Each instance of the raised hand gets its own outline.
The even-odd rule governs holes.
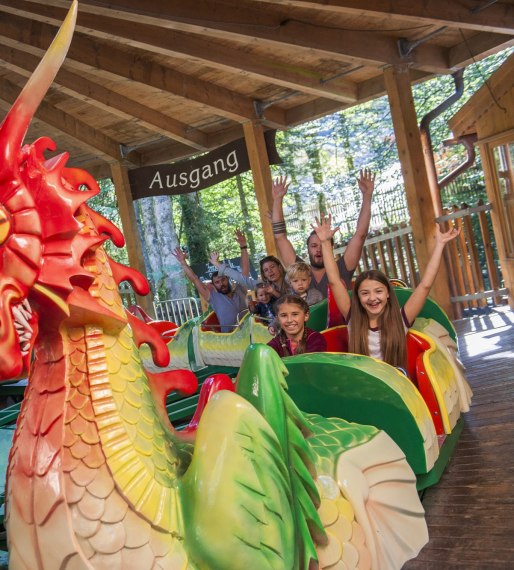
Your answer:
[[[321,216],[320,219],[315,218],[315,224],[311,224],[312,229],[315,231],[321,242],[330,241],[339,229],[339,227],[331,228],[332,222],[332,217],[330,214],[327,216]]]
[[[457,228],[453,227],[446,232],[442,232],[438,224],[436,226],[436,242],[444,246],[450,241],[454,239],[460,234],[461,228]]]
[[[360,170],[358,181],[358,185],[363,197],[369,196],[370,198],[372,195],[374,190],[375,184],[376,173],[373,173],[370,169],[366,168]]]
[[[217,267],[222,263],[219,260],[219,252],[211,252],[209,256],[209,260],[211,264]]]
[[[287,180],[287,176],[280,176],[273,181],[272,186],[272,196],[273,200],[282,200],[287,193],[288,188],[291,183]]]
[[[184,265],[186,262],[187,257],[185,253],[180,247],[176,247],[172,252],[173,255],[177,260],[180,264]]]
[[[238,228],[235,231],[235,238],[241,248],[243,248],[247,246],[247,242],[245,234]]]

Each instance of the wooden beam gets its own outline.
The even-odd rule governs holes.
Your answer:
[[[145,148],[138,148],[141,160],[141,166],[146,166],[166,162],[170,162],[190,157],[198,152],[188,146],[184,145],[174,141],[166,141],[157,145],[150,145]],[[213,149],[243,137],[243,125],[239,124],[223,131],[215,132],[208,136],[208,149]]]
[[[302,124],[306,122],[320,118],[324,116],[338,112],[351,106],[347,104],[345,105],[336,101],[324,99],[318,99],[302,104],[288,110],[286,117],[289,127]]]
[[[120,143],[107,136],[99,130],[95,129],[85,122],[66,113],[44,100],[39,105],[36,115],[40,120],[70,136],[77,140],[80,144],[88,147],[95,153],[103,157],[106,161],[111,162],[114,160],[123,160],[120,148]],[[0,77],[0,98],[12,105],[21,91],[25,82],[25,78],[21,78],[20,85],[11,81],[5,77]],[[135,152],[130,159],[134,165],[139,165],[139,155]],[[51,95],[53,91],[51,88],[48,93]]]
[[[264,4],[285,5],[289,7],[304,8],[365,17],[369,15],[391,20],[393,17],[415,25],[430,24],[506,34],[514,34],[514,4],[505,2],[496,2],[490,3],[485,1],[469,0],[450,1],[446,0],[430,0],[422,2],[412,0],[391,2],[391,0],[254,0]],[[482,6],[482,10],[476,11]]]
[[[380,75],[359,83],[358,88],[358,99],[359,103],[368,101],[386,94],[385,82],[383,72]],[[410,71],[411,84],[416,84],[427,80],[433,77],[435,75],[420,70],[412,69]]]
[[[400,161],[411,222],[414,243],[419,270],[422,275],[426,267],[435,244],[435,216],[425,164],[418,123],[413,100],[409,70],[406,66],[389,67],[383,72],[389,100]],[[432,289],[432,295],[446,311],[450,315],[454,314],[450,301],[449,282],[445,266],[442,264],[439,275]]]
[[[127,252],[130,266],[140,272],[146,277],[146,271],[144,262],[142,245],[137,224],[133,202],[130,189],[130,184],[126,167],[117,161],[116,163],[111,164],[111,174],[117,198],[123,233],[125,237]],[[143,296],[136,295],[138,303],[149,315],[155,315],[151,295]]]
[[[160,29],[151,30],[142,27],[143,35],[141,39],[146,41],[127,41],[127,46],[139,48],[140,52],[136,55],[128,49],[124,49],[113,40],[113,33],[109,33],[109,26],[105,25],[105,31],[97,30],[102,22],[98,21],[98,25],[90,29],[77,26],[67,59],[95,67],[164,91],[211,109],[220,116],[239,121],[243,121],[257,119],[254,100],[221,86],[192,77],[161,64],[152,59],[156,53],[175,56],[181,53],[177,44],[181,39],[173,37],[173,32]],[[40,5],[32,6],[27,2],[20,1],[20,5],[14,8],[0,4],[0,33],[14,40],[46,50],[56,33],[61,22],[60,18],[67,10],[52,6],[48,7],[52,15],[51,19],[45,16],[45,7]],[[266,114],[266,123],[277,128],[286,128],[282,109],[268,108]],[[21,3],[28,9],[34,7],[40,14],[34,14],[20,10]],[[209,51],[213,49],[203,41],[201,49]],[[137,22],[132,26],[134,35],[138,37]],[[156,45],[152,44],[152,34],[155,34]]]
[[[104,86],[106,82],[110,79],[87,66],[71,61],[65,62],[59,71],[54,83],[65,87],[72,92],[74,97],[89,104],[96,105],[109,112],[114,113],[126,120],[138,119],[142,125],[152,131],[190,145],[198,150],[207,150],[207,136],[201,132],[137,101]],[[0,37],[0,41],[5,48],[2,53],[2,58],[5,62],[23,69],[30,73],[34,70],[41,60],[44,54],[43,50],[15,42],[5,37]]]
[[[180,57],[186,56],[196,58],[200,61],[205,61],[225,71],[236,72],[242,71],[259,80],[269,82],[291,89],[301,91],[305,93],[334,99],[346,103],[355,101],[357,87],[355,83],[343,77],[324,77],[319,71],[300,65],[293,65],[279,61],[275,58],[261,56],[234,49],[221,43],[214,44],[202,35],[198,36],[185,33],[175,30],[168,30],[167,34],[166,49],[160,49],[160,53],[173,54]],[[154,13],[165,13],[166,4],[152,5]],[[271,116],[264,120],[277,121]],[[176,46],[180,50],[174,52]]]
[[[171,43],[170,34],[174,31],[197,35],[204,39],[209,37],[224,41],[229,40],[244,42],[254,41],[271,49],[275,47],[288,47],[317,53],[322,57],[330,57],[339,61],[371,65],[398,64],[406,62],[433,72],[443,73],[448,72],[447,49],[437,45],[424,44],[420,46],[407,58],[400,57],[397,45],[397,38],[380,32],[346,30],[278,17],[267,25],[257,24],[246,14],[246,21],[233,23],[232,13],[226,10],[226,21],[213,19],[208,10],[202,13],[197,2],[190,4],[181,3],[182,12],[190,5],[190,17],[178,17],[168,9],[165,19],[161,16],[148,16],[138,12],[131,12],[82,4],[79,12],[77,29],[93,35],[99,32],[128,39],[135,45],[164,49],[169,53]],[[18,0],[17,5],[20,9],[26,9],[38,14],[62,20],[65,11],[64,7],[49,6],[47,0]],[[181,42],[174,44],[174,52],[182,52]],[[209,58],[210,49],[205,51],[203,59]]]
[[[248,122],[243,125],[245,137],[252,173],[259,211],[266,249],[268,255],[277,255],[274,237],[273,235],[271,221],[267,214],[272,210],[272,196],[271,192],[272,180],[270,166],[262,126],[256,123],[252,123]]]
[[[479,33],[469,38],[462,36],[462,42],[449,49],[449,63],[452,68],[458,68],[463,67],[487,56],[514,45],[514,37],[491,33]]]

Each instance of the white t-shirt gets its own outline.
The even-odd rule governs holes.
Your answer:
[[[369,356],[376,359],[380,360],[384,360],[383,355],[381,351],[381,330],[378,328],[371,328],[371,326],[368,330],[368,344]],[[407,320],[403,307],[402,306],[401,311],[405,331],[406,335],[410,326]],[[350,313],[348,316],[348,325],[351,326],[350,322]]]

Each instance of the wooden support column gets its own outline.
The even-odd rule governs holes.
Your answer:
[[[116,193],[123,233],[125,238],[128,257],[130,266],[146,276],[142,247],[136,220],[136,215],[130,189],[130,184],[128,176],[127,168],[119,162],[111,163],[111,173]],[[155,317],[151,294],[145,296],[135,295],[138,303],[150,316]]]
[[[259,209],[260,217],[266,249],[268,255],[277,255],[271,222],[268,216],[268,212],[272,210],[272,196],[271,192],[272,180],[270,166],[264,136],[262,125],[252,122],[247,122],[243,124],[245,138],[254,184]]]
[[[410,75],[408,67],[402,65],[387,68],[384,72],[384,78],[389,100],[399,157],[401,163],[406,195],[411,221],[414,243],[418,265],[422,276],[435,244],[435,214],[416,114],[412,95]],[[453,310],[450,300],[449,282],[445,264],[443,259],[438,275],[431,292],[431,296],[438,302],[451,318],[453,318]]]

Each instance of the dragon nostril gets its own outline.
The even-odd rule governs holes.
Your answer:
[[[10,217],[8,213],[2,205],[0,205],[0,245],[4,243],[10,234],[11,230],[11,221]]]

